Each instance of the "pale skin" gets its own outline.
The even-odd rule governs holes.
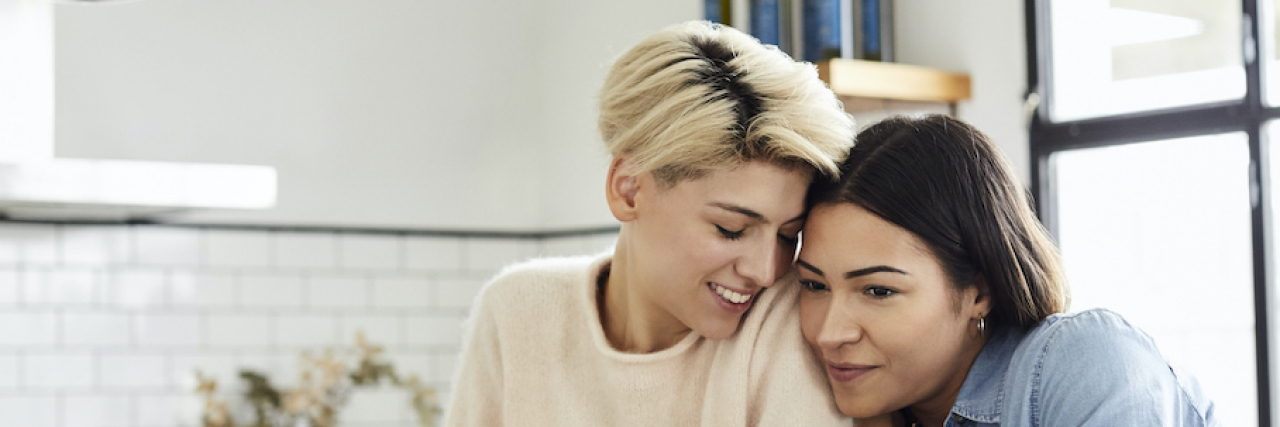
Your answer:
[[[787,272],[796,252],[796,238],[804,224],[804,195],[813,173],[809,168],[786,168],[766,162],[753,161],[664,188],[650,172],[638,172],[626,156],[613,159],[606,183],[606,196],[611,212],[622,224],[610,270],[599,302],[603,329],[613,347],[624,352],[649,353],[668,349],[692,332],[716,341],[736,334],[744,309],[754,303],[756,296]],[[722,296],[716,288],[735,292],[728,297]],[[733,305],[729,299],[747,298]]]
[[[817,205],[810,214],[804,232],[804,243],[797,261],[803,290],[800,301],[802,330],[811,347],[826,369],[840,411],[859,420],[893,413],[908,407],[924,426],[942,426],[973,363],[986,341],[977,329],[977,320],[990,312],[990,296],[980,276],[959,289],[949,282],[941,265],[919,237],[852,203]]]

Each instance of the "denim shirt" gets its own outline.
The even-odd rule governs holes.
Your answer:
[[[1006,331],[994,333],[971,367],[945,425],[951,427],[999,426],[1055,427],[1102,426],[1220,426],[1213,403],[1204,395],[1193,377],[1169,365],[1159,352],[1150,337],[1111,311],[1097,309],[1077,313],[1053,315],[1028,332]]]

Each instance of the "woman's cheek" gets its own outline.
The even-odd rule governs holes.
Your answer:
[[[800,307],[800,316],[802,332],[807,342],[817,351],[817,337],[821,331],[823,319],[825,318],[826,304],[819,296],[807,290],[802,290],[799,301]]]

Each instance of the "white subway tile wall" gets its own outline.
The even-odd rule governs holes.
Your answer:
[[[6,261],[19,262],[29,266],[45,266],[55,264],[58,257],[56,248],[58,243],[57,232],[57,227],[44,225],[16,225],[0,229],[0,260]]]
[[[606,233],[547,238],[450,237],[346,232],[234,230],[142,225],[100,226],[0,223],[0,426],[48,427],[107,426],[156,427],[199,426],[203,402],[195,392],[197,370],[217,380],[222,393],[229,397],[240,385],[239,370],[252,369],[268,374],[273,383],[286,388],[297,380],[301,353],[319,354],[332,347],[352,349],[358,330],[382,348],[400,373],[417,375],[447,400],[467,312],[483,284],[506,265],[533,257],[596,254],[610,247],[616,235]],[[342,416],[343,426],[416,426],[406,395],[392,388],[357,391]]]
[[[330,274],[309,275],[306,284],[308,307],[315,308],[350,309],[365,308],[370,305],[370,293],[369,278],[363,274],[334,275]]]
[[[133,228],[134,254],[133,261],[139,265],[156,266],[192,267],[200,265],[203,246],[202,241],[202,234],[199,230],[189,229],[143,227]]]
[[[58,410],[58,396],[47,392],[31,392],[15,395],[10,397],[0,398],[0,413],[15,426],[44,427],[57,427],[60,414]]]
[[[272,247],[269,234],[244,231],[210,231],[205,234],[207,254],[206,261],[208,266],[217,267],[269,267],[272,263]]]
[[[340,236],[339,253],[340,265],[345,269],[392,270],[398,269],[402,255],[400,239],[396,237],[377,235],[359,235],[345,234]]]
[[[273,256],[276,268],[303,268],[332,269],[337,265],[338,241],[338,235],[334,234],[306,233],[274,233],[274,247]]]
[[[283,273],[249,273],[239,276],[239,304],[244,307],[279,308],[300,308],[304,306],[302,285],[303,281],[301,277],[295,274]]]
[[[26,303],[33,305],[51,305],[84,306],[92,304],[101,299],[100,295],[104,287],[95,271],[87,270],[33,270],[26,271],[25,280],[35,286],[25,286],[23,298]]]
[[[109,352],[105,351],[100,354],[99,365],[101,372],[100,378],[103,388],[113,389],[122,388],[147,388],[160,389],[165,387],[170,377],[167,357],[163,352],[155,351],[148,353],[137,352],[133,350],[118,350]]]
[[[165,304],[166,286],[166,275],[163,270],[154,268],[144,269],[122,269],[113,271],[108,277],[104,297],[105,305],[127,307],[146,307],[161,306]]]
[[[125,313],[112,313],[88,311],[88,307],[65,310],[61,317],[61,336],[59,341],[65,346],[82,346],[122,347],[131,345],[129,321],[129,315]]]
[[[58,342],[59,311],[46,308],[44,309],[6,309],[0,312],[0,347],[51,346]]]
[[[0,307],[13,306],[17,304],[20,299],[18,282],[20,277],[18,270],[11,268],[2,268],[0,271]]]
[[[111,395],[87,395],[73,394],[62,397],[63,408],[61,425],[68,427],[132,427],[132,414],[129,396]]]
[[[193,348],[201,345],[202,339],[208,335],[201,332],[204,319],[197,313],[186,311],[150,311],[133,314],[132,336],[134,343],[142,347],[180,347]]]
[[[0,353],[0,389],[16,389],[19,385],[19,359],[15,352],[8,352]]]
[[[100,266],[124,264],[131,262],[129,258],[132,252],[132,243],[128,227],[72,226],[61,227],[60,245],[61,264],[67,266]]]

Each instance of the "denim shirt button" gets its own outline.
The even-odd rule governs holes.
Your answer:
[[[956,419],[957,424],[962,425],[966,425],[969,420],[961,416],[957,416]]]

